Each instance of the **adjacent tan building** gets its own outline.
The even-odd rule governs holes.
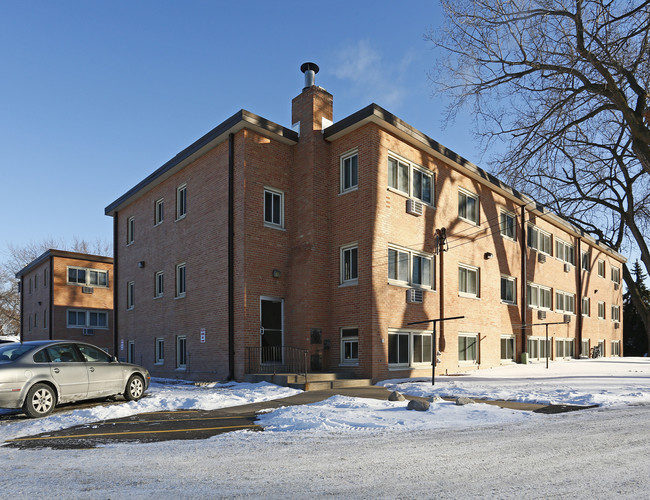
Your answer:
[[[21,341],[59,339],[86,341],[113,353],[114,349],[113,306],[113,258],[49,249],[15,275],[19,279],[21,308]]]
[[[116,350],[121,358],[143,364],[156,376],[211,380],[242,377],[261,363],[282,365],[294,356],[304,356],[311,371],[345,372],[373,380],[430,375],[434,343],[437,351],[437,373],[452,373],[525,360],[564,359],[590,354],[598,344],[607,356],[622,354],[622,293],[619,280],[624,257],[598,243],[474,165],[375,104],[333,123],[333,96],[313,82],[316,66],[306,63],[306,87],[292,102],[292,128],[286,128],[242,109],[165,164],[105,209],[114,220]],[[435,325],[421,321],[461,317]]]

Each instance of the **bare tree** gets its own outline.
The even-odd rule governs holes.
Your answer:
[[[447,116],[451,118],[461,106],[472,106],[477,135],[486,149],[499,141],[506,145],[506,154],[492,160],[492,168],[504,173],[514,186],[527,192],[576,225],[618,251],[636,248],[646,269],[650,273],[650,253],[646,239],[650,223],[650,131],[647,120],[650,83],[650,2],[590,0],[443,0],[445,21],[443,30],[429,32],[425,37],[442,50],[442,56],[431,76],[440,91],[453,97]],[[650,310],[640,299],[639,288],[625,265],[623,275],[633,302],[643,320],[650,340]]]

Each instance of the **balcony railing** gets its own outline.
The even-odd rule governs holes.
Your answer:
[[[297,374],[306,376],[308,364],[308,351],[304,349],[288,346],[267,346],[263,347],[246,347],[246,373],[251,374],[255,373],[266,374],[289,373]]]

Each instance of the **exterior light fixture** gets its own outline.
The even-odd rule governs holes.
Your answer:
[[[144,268],[145,266],[145,261],[139,261],[137,265],[138,265],[138,268]]]
[[[281,274],[280,270],[276,269],[273,269],[272,273],[272,277],[275,278],[279,278]]]
[[[492,259],[494,255],[490,252],[486,252],[484,255],[484,258],[485,260]]]

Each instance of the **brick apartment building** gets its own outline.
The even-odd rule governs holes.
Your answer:
[[[193,143],[105,209],[114,220],[116,350],[119,356],[146,365],[154,376],[199,379],[243,379],[253,352],[276,345],[287,349],[278,354],[260,353],[261,361],[280,361],[292,348],[303,349],[313,371],[345,372],[373,380],[431,375],[433,325],[409,323],[438,318],[464,317],[436,324],[437,373],[450,373],[520,361],[577,357],[600,345],[606,356],[621,355],[622,327],[621,255],[600,244],[374,103],[333,124],[333,96],[313,82],[317,66],[305,63],[305,89],[292,101],[292,130],[242,110]],[[543,323],[566,322],[549,326],[549,343]]]
[[[15,277],[19,279],[21,310],[21,341],[59,339],[88,341],[110,352],[114,352],[113,303],[113,258],[51,249],[45,252],[18,272]]]

